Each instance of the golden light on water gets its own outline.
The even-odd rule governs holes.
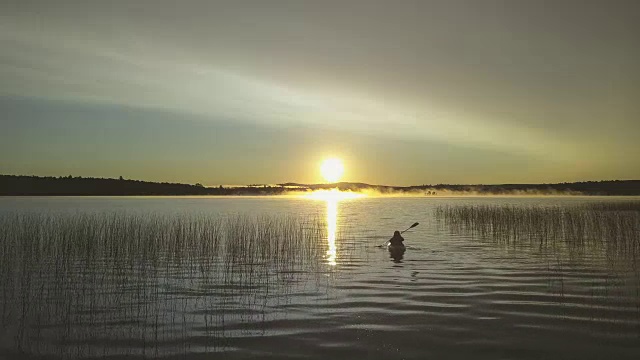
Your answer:
[[[338,223],[338,203],[342,200],[365,197],[367,195],[350,192],[343,192],[336,189],[332,189],[330,190],[323,190],[315,191],[309,194],[304,195],[304,197],[309,199],[326,201],[327,207],[326,217],[327,225],[327,237],[328,249],[326,254],[328,265],[336,266],[337,252],[336,242]]]
[[[365,194],[350,192],[344,192],[337,189],[333,189],[329,190],[318,190],[302,196],[308,199],[319,200],[331,201],[330,200],[336,201],[348,199],[353,199],[357,198],[366,197]]]
[[[327,202],[327,232],[328,242],[327,259],[327,263],[332,266],[336,265],[337,250],[336,245],[337,219],[338,203],[338,199],[328,199]]]
[[[344,171],[344,167],[342,161],[337,158],[331,158],[323,161],[320,168],[323,178],[328,182],[333,183],[339,181]]]

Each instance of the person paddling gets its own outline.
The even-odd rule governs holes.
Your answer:
[[[399,247],[400,247],[404,246],[403,241],[405,240],[404,239],[401,235],[400,231],[395,230],[393,237],[389,240],[390,246]]]
[[[392,238],[384,243],[385,244],[377,245],[377,247],[383,248],[389,248],[390,250],[394,248],[403,249],[403,251],[405,247],[403,243],[405,239],[400,235],[403,233],[419,225],[419,223],[417,222],[413,224],[408,228],[401,232],[396,230]]]

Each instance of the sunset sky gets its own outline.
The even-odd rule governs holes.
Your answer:
[[[344,161],[344,180],[397,185],[440,183],[526,183],[613,179],[640,179],[640,1],[370,1],[174,1],[164,0],[54,1],[4,0],[0,5],[0,174],[95,176],[192,183],[208,185],[323,181],[318,168],[323,159],[336,156]]]

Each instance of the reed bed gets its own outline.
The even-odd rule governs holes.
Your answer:
[[[589,203],[573,206],[507,206],[499,205],[438,206],[435,213],[437,219],[442,222],[454,232],[461,232],[478,235],[479,237],[512,246],[536,246],[540,249],[554,249],[563,248],[575,253],[580,253],[598,250],[604,251],[608,258],[627,258],[635,261],[640,253],[640,201],[625,201],[623,202]]]
[[[295,284],[290,275],[295,274],[298,281],[321,273],[326,249],[326,225],[319,219],[288,216],[234,216],[224,217],[139,215],[114,213],[109,215],[89,214],[62,215],[13,214],[0,217],[0,350],[66,357],[120,355],[157,355],[185,352],[187,344],[207,350],[224,347],[225,326],[255,323],[269,304],[280,299],[279,293],[290,291]],[[187,327],[203,334],[198,341],[179,341],[189,336]]]
[[[435,210],[436,219],[453,233],[462,234],[481,241],[488,241],[505,247],[512,251],[538,256],[547,261],[547,273],[549,277],[549,289],[562,303],[568,286],[567,282],[585,270],[592,272],[592,285],[585,288],[583,284],[574,284],[573,293],[586,292],[594,305],[592,311],[594,317],[603,312],[601,304],[605,304],[611,308],[626,307],[630,301],[636,309],[635,319],[640,325],[640,201],[621,201],[617,202],[589,203],[571,206],[530,206],[484,205],[440,206]],[[640,337],[640,326],[635,331]]]

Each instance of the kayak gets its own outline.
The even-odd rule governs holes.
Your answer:
[[[387,247],[388,251],[393,252],[404,252],[406,249],[407,248],[403,245],[394,245],[389,244]]]

